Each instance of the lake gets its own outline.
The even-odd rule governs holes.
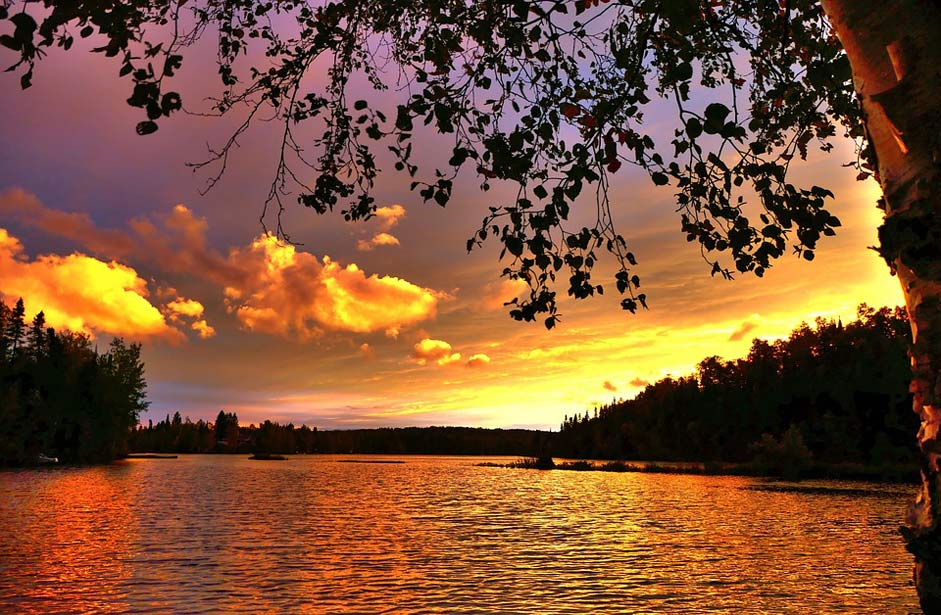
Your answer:
[[[225,612],[278,613],[876,613],[919,613],[911,579],[912,557],[905,552],[897,530],[914,487],[882,484],[806,481],[795,492],[761,479],[653,474],[518,470],[474,465],[501,459],[460,457],[297,456],[285,461],[253,461],[241,456],[192,455],[173,460],[129,460],[105,467],[51,468],[0,471],[0,613],[96,612],[179,613]],[[343,463],[351,459],[370,461],[397,459],[406,463]]]

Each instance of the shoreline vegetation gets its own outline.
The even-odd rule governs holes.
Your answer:
[[[3,302],[0,288],[0,466],[55,465],[45,460],[66,464],[92,464],[107,463],[129,452],[128,441],[141,413],[148,408],[145,393],[146,386],[140,343],[125,343],[121,337],[114,337],[103,353],[87,334],[59,330],[47,326],[43,310],[36,312],[31,322],[27,322],[24,302],[19,298],[11,308]]]
[[[587,472],[639,473],[716,476],[733,476],[778,479],[795,481],[816,479],[894,483],[901,484],[917,484],[919,480],[917,468],[903,464],[868,465],[856,463],[833,464],[815,463],[800,467],[775,465],[756,462],[731,463],[711,462],[639,461],[609,460],[566,460],[556,461],[550,457],[521,457],[508,463],[488,462],[475,463],[476,467]],[[399,465],[409,463],[404,460],[354,458],[350,459],[336,459],[335,463],[360,464]],[[178,459],[179,455],[171,455],[148,453],[132,453],[116,459]],[[290,460],[292,455],[270,454],[253,454],[247,459],[256,460]],[[314,453],[293,453],[298,456],[341,455],[360,456],[365,453]],[[193,453],[189,454],[232,455],[243,454],[234,451],[217,453]],[[492,455],[484,454],[469,455],[443,454],[447,456],[486,457]],[[424,456],[428,453],[397,453],[403,456]]]
[[[277,454],[256,453],[249,457],[250,460],[275,461],[283,461],[289,458],[283,455]]]
[[[633,399],[621,400],[566,418],[558,432],[460,427],[423,427],[329,430],[274,423],[241,426],[235,413],[221,412],[214,422],[184,420],[179,413],[131,433],[130,450],[175,453],[238,452],[420,455],[466,455],[523,456],[517,467],[544,467],[539,458],[598,461],[561,461],[557,469],[721,474],[909,482],[918,478],[914,435],[917,421],[908,389],[912,371],[906,353],[910,333],[904,309],[860,307],[853,322],[819,319],[813,325],[801,324],[786,338],[771,342],[755,339],[747,356],[730,362],[712,356],[701,361],[694,373],[680,378],[667,377],[650,384]]]
[[[582,471],[645,472],[867,480],[910,482],[917,477],[915,434],[917,421],[908,389],[912,371],[906,353],[910,334],[905,310],[860,306],[854,322],[817,319],[813,325],[801,324],[787,338],[771,342],[755,339],[747,356],[730,362],[713,356],[702,360],[693,374],[651,382],[633,399],[617,400],[588,412],[566,416],[558,431],[436,426],[338,430],[272,422],[242,425],[235,412],[220,411],[214,421],[192,420],[177,412],[156,423],[139,424],[138,414],[147,408],[140,346],[114,339],[108,353],[98,353],[87,336],[46,328],[41,311],[28,327],[22,300],[12,308],[0,305],[0,466],[27,466],[53,459],[61,465],[104,463],[123,458],[160,459],[191,453],[245,454],[256,460],[278,460],[294,454],[523,456],[509,467]],[[353,458],[346,462],[377,462]]]
[[[917,469],[907,465],[898,464],[875,466],[854,463],[836,464],[812,464],[802,467],[790,467],[774,466],[756,462],[734,463],[694,462],[630,462],[618,460],[589,461],[585,460],[571,460],[556,462],[550,457],[525,457],[509,463],[484,462],[475,465],[482,467],[494,467],[515,469],[667,474],[718,476],[734,476],[796,480],[820,479],[915,484],[920,482]]]
[[[908,388],[913,374],[907,352],[910,342],[910,329],[904,308],[872,308],[860,304],[854,322],[818,318],[812,325],[801,324],[787,337],[772,342],[754,339],[745,358],[727,361],[714,356],[703,359],[691,375],[665,378],[649,384],[633,399],[616,401],[584,414],[567,417],[552,448],[535,452],[531,457],[553,456],[561,459],[630,460],[679,463],[703,462],[714,472],[860,478],[909,476],[917,473],[917,419]]]

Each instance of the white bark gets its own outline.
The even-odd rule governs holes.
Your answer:
[[[877,166],[877,177],[883,189],[886,219],[880,231],[881,251],[902,284],[912,327],[913,343],[911,353],[914,375],[911,389],[921,424],[918,436],[921,459],[922,487],[909,513],[909,527],[905,533],[908,548],[915,556],[915,579],[924,613],[941,613],[941,436],[941,220],[941,6],[929,0],[822,0],[822,4],[849,57],[854,81],[866,118],[866,125]]]

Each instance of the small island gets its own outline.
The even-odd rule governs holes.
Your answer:
[[[285,460],[289,459],[286,456],[278,454],[262,453],[256,453],[249,457],[249,459],[254,460],[264,460],[268,461],[273,460]]]
[[[145,453],[129,453],[122,458],[129,459],[177,459],[179,455],[171,454]]]

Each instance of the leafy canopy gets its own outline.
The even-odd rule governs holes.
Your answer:
[[[591,275],[602,253],[612,255],[617,267],[613,282],[627,311],[646,305],[629,243],[615,226],[607,187],[625,163],[645,170],[654,184],[674,190],[683,233],[698,245],[713,274],[731,278],[734,272],[761,274],[789,249],[811,261],[818,241],[841,223],[825,209],[828,189],[791,183],[787,173],[794,156],[805,158],[811,145],[829,152],[834,138],[854,137],[864,158],[864,132],[851,84],[849,65],[818,4],[805,0],[619,0],[396,0],[307,2],[299,0],[101,0],[10,3],[0,13],[9,26],[0,43],[17,53],[22,87],[29,87],[37,63],[51,47],[71,48],[75,35],[94,38],[95,51],[114,58],[133,89],[127,102],[147,115],[136,127],[141,136],[157,131],[159,121],[183,109],[183,99],[170,85],[190,47],[203,37],[217,37],[219,87],[210,114],[239,116],[241,123],[228,140],[195,167],[210,168],[209,186],[220,178],[239,137],[258,119],[278,118],[283,126],[278,166],[265,207],[277,205],[279,224],[287,194],[321,214],[339,208],[347,220],[367,220],[376,209],[374,190],[380,171],[376,151],[386,148],[424,200],[447,206],[459,170],[469,168],[485,191],[500,182],[515,187],[516,198],[492,203],[468,250],[493,237],[502,243],[503,275],[529,282],[529,296],[512,303],[510,316],[523,321],[544,317],[549,328],[556,324],[556,282],[564,283],[570,296],[583,299],[605,290]],[[453,139],[450,159],[421,170],[413,159],[413,143],[429,129]],[[675,108],[675,129],[669,142],[657,141],[644,120],[656,104]],[[370,99],[349,99],[350,85],[367,83],[378,93]],[[592,227],[572,223],[576,207],[596,213]],[[310,144],[299,135],[301,125],[315,128]]]

